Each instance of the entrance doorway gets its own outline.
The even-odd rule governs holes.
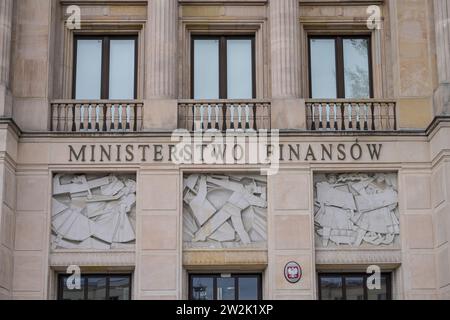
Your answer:
[[[261,278],[261,274],[191,274],[189,277],[189,300],[262,300]]]

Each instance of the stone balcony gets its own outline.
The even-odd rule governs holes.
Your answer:
[[[271,129],[271,103],[267,100],[180,100],[178,104],[178,128],[190,131],[199,131],[214,130],[218,131],[237,130],[247,130]]]
[[[144,102],[136,100],[121,101],[109,100],[82,101],[78,100],[56,100],[51,103],[51,132],[117,132],[121,133],[145,131],[154,129],[144,122],[152,115],[144,115]],[[306,119],[306,127],[294,129],[318,132],[340,132],[345,131],[378,132],[395,131],[399,129],[397,117],[397,105],[395,100],[368,99],[364,100],[332,99],[324,100],[306,99],[304,104]],[[270,100],[187,100],[177,100],[177,128],[192,131],[225,131],[234,130],[251,131],[263,129],[293,129],[284,127],[274,128],[272,124],[272,104]]]
[[[306,103],[307,130],[316,131],[324,130],[329,131],[395,131],[398,129],[396,103],[394,100],[384,100],[376,99],[356,100],[342,99],[318,100],[308,99]]]
[[[134,100],[123,101],[109,100],[59,100],[51,102],[51,131],[56,132],[135,132],[142,131],[143,127],[143,102]]]

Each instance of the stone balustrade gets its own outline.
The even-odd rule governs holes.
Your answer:
[[[307,129],[313,131],[324,130],[347,131],[351,130],[362,131],[393,131],[397,130],[397,121],[396,102],[391,100],[376,100],[374,99],[360,100],[335,99],[337,100],[306,100],[307,116]]]
[[[134,132],[141,131],[143,127],[143,103],[138,101],[124,101],[104,100],[92,101],[70,100],[60,100],[51,103],[52,120],[51,125],[51,131],[58,132],[115,132],[119,131],[126,132]]]

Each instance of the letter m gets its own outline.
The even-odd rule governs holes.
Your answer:
[[[74,157],[76,161],[80,161],[80,157],[82,162],[85,162],[85,155],[86,145],[85,145],[83,146],[82,146],[78,154],[77,154],[72,146],[69,146],[70,150],[70,157],[69,161],[72,162]]]

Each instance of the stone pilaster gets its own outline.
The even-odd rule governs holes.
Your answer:
[[[0,0],[0,116],[11,116],[11,109],[12,101],[9,86],[10,88],[10,67],[11,49],[12,27],[13,4],[13,0]]]
[[[434,0],[434,13],[436,37],[436,48],[439,86],[435,93],[435,115],[444,115],[442,114],[450,115],[450,35],[450,0]]]
[[[270,16],[271,56],[271,69],[272,91],[273,102],[272,103],[272,128],[305,128],[305,116],[304,105],[300,99],[301,95],[300,75],[301,77],[300,44],[299,46],[300,37],[299,4],[297,0],[270,0]]]
[[[176,101],[177,95],[177,52],[178,30],[178,0],[148,0],[148,13],[146,45],[146,55],[147,59],[146,68],[146,81],[144,119],[144,127],[147,129],[174,129],[177,124],[177,105]]]

